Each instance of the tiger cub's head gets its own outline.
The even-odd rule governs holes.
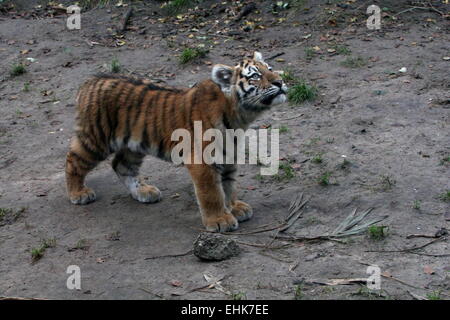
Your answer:
[[[273,71],[271,67],[264,61],[261,53],[255,52],[252,59],[245,59],[236,66],[232,67],[220,64],[213,67],[212,74],[212,80],[221,87],[222,91],[228,96],[237,98],[239,105],[244,108],[253,111],[261,111],[269,108],[272,106],[286,102],[287,88],[278,72]]]

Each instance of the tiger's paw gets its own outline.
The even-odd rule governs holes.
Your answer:
[[[253,211],[250,205],[242,201],[237,200],[233,203],[232,208],[232,213],[236,219],[240,222],[246,221],[252,218],[253,214]]]
[[[239,224],[238,223],[237,219],[231,214],[227,212],[223,214],[218,216],[203,217],[203,223],[207,231],[216,232],[224,232],[233,231],[237,229]]]
[[[84,205],[92,202],[96,200],[96,194],[91,188],[85,187],[80,191],[70,193],[69,197],[72,204],[80,205]]]
[[[149,185],[143,184],[141,184],[136,191],[131,193],[132,197],[136,200],[143,203],[155,203],[161,201],[162,196],[160,191],[157,187]]]

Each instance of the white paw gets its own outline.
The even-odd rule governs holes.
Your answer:
[[[84,205],[92,202],[96,200],[96,195],[94,191],[92,189],[88,188],[84,188],[81,192],[77,192],[70,195],[70,200],[72,204],[79,205]]]

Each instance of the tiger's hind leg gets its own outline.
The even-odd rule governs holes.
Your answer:
[[[96,197],[95,192],[90,188],[86,187],[84,183],[86,175],[102,160],[106,157],[91,148],[90,148],[88,144],[82,142],[78,137],[74,137],[71,144],[69,152],[67,153],[65,171],[68,196],[70,200],[73,204],[82,205],[95,201]]]
[[[139,202],[148,203],[154,203],[161,200],[161,193],[159,189],[154,186],[145,184],[139,176],[139,169],[145,156],[144,154],[130,151],[131,150],[122,150],[117,152],[112,164],[114,170],[120,179],[128,189],[132,197]]]

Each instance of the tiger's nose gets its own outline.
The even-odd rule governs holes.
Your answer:
[[[276,86],[280,88],[282,88],[283,83],[282,80],[274,80],[273,82],[272,80],[272,85]]]

